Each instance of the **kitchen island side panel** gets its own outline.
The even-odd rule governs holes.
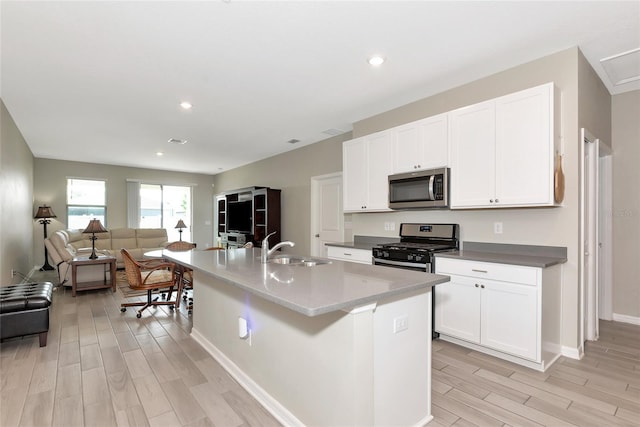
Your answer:
[[[426,345],[411,346],[415,336],[428,337],[430,316],[428,312],[430,291],[424,290],[349,313],[342,311],[311,317],[295,312],[251,294],[212,276],[195,270],[194,298],[200,308],[193,313],[193,336],[251,393],[277,418],[286,424],[325,426],[344,425],[421,425],[430,420],[430,348]],[[408,316],[410,328],[398,333],[393,333],[393,319],[398,313]],[[238,317],[246,319],[251,330],[251,338],[239,339]],[[406,348],[412,348],[408,358]]]

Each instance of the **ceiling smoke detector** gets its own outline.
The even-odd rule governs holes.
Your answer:
[[[172,138],[167,141],[170,143],[179,145],[183,145],[187,143],[187,140],[183,140],[174,138]]]

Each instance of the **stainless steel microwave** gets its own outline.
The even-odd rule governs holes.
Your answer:
[[[439,168],[430,170],[416,171],[391,175],[388,177],[389,189],[389,208],[394,209],[412,209],[420,208],[424,209],[437,208],[449,208],[449,168]]]

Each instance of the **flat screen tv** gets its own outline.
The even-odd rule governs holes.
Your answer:
[[[227,222],[227,231],[232,232],[245,233],[252,234],[252,201],[250,200],[245,201],[229,202],[227,206],[227,214],[226,218]]]

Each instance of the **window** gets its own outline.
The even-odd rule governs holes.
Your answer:
[[[169,241],[180,240],[179,231],[174,228],[181,218],[189,228],[183,229],[182,240],[191,241],[191,187],[185,186],[174,186],[158,184],[148,184],[140,183],[139,192],[139,199],[140,203],[139,214],[139,228],[166,228]]]
[[[85,229],[91,219],[99,219],[106,228],[106,181],[102,180],[97,180],[75,179],[69,178],[67,181],[67,227],[71,229]]]

